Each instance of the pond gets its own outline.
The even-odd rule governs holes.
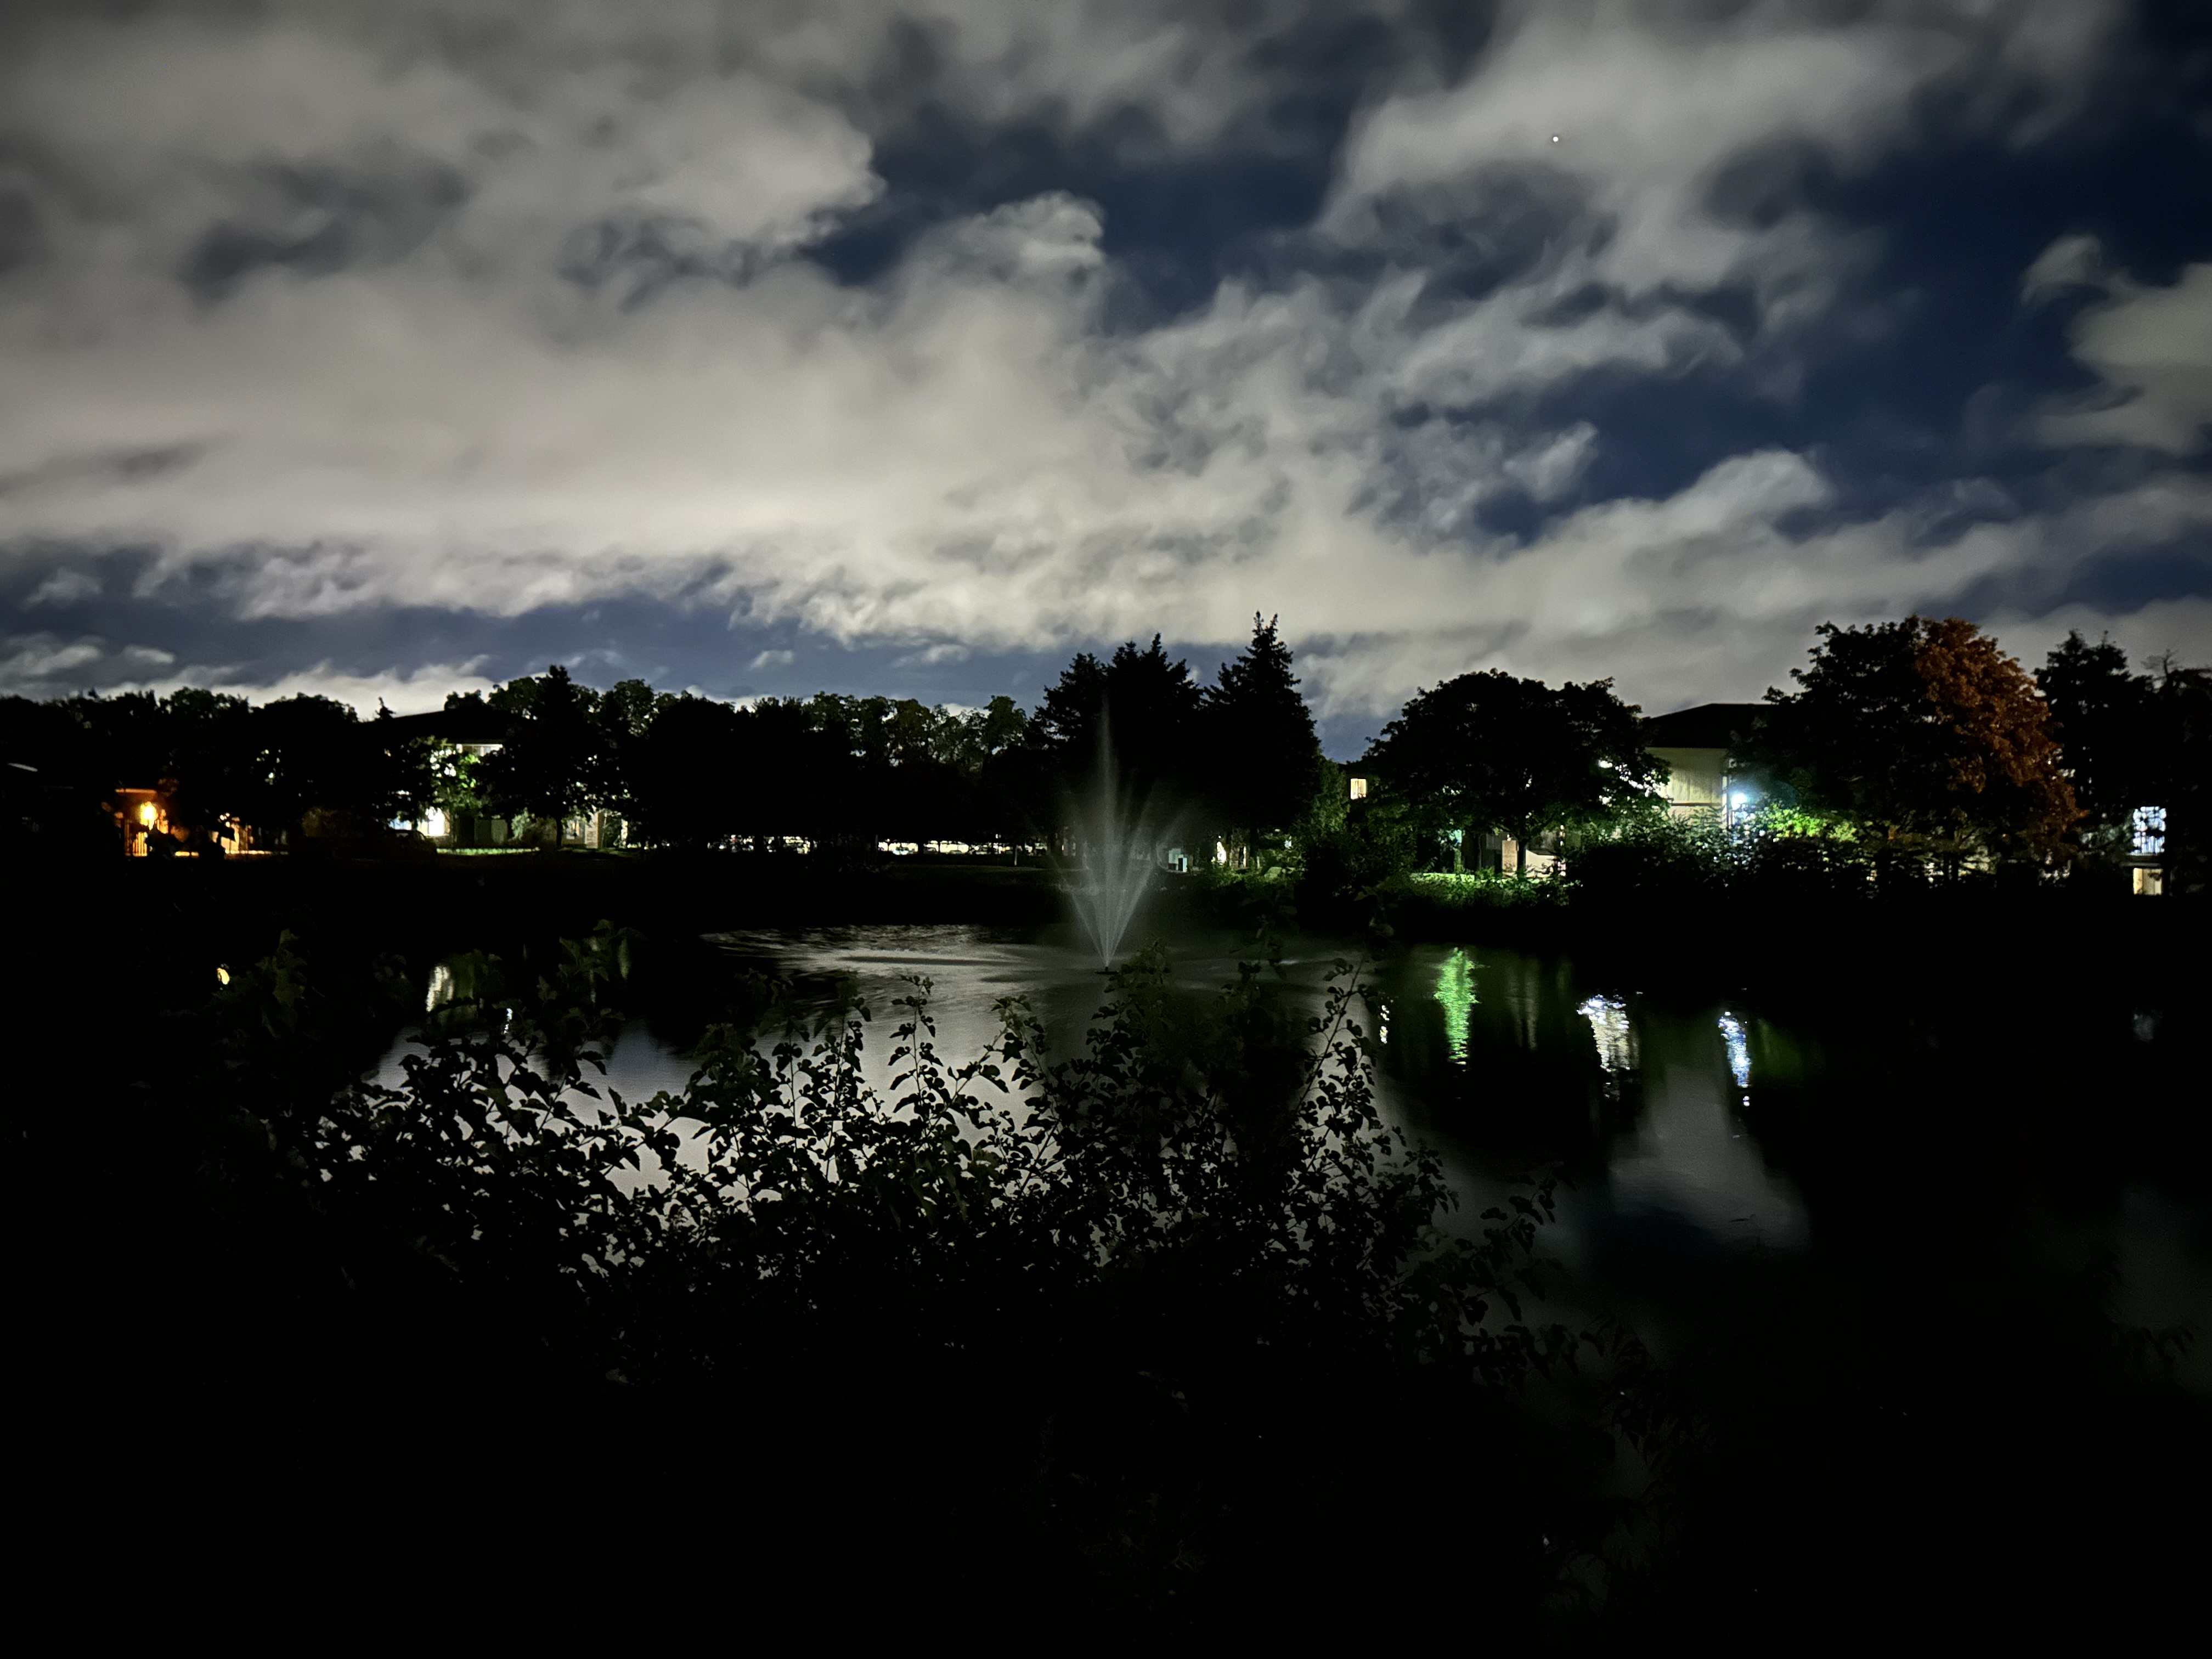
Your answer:
[[[1750,991],[1727,1000],[1591,975],[1567,958],[1486,945],[1421,945],[1360,966],[1363,1015],[1376,1039],[1378,1101],[1386,1118],[1438,1152],[1460,1205],[1443,1224],[1464,1234],[1481,1229],[1480,1213],[1540,1166],[1559,1173],[1559,1212],[1542,1244],[1568,1271],[1566,1297],[1622,1311],[1649,1334],[1663,1337],[1666,1311],[1750,1255],[1863,1251],[1894,1184],[1921,1194],[1914,1226],[1948,1242],[1989,1202],[1992,1182],[2015,1187],[2002,1203],[2034,1218],[2021,1248],[2110,1267],[2114,1316],[2139,1326],[2212,1325],[2212,1262],[2201,1182],[2100,1184],[2021,1170],[2001,1133],[1962,1152],[1876,1079],[1925,1070],[1924,1058],[1861,1021],[1773,1017]],[[825,1000],[838,978],[850,977],[870,1011],[866,1062],[878,1087],[887,1083],[896,1001],[927,978],[939,1055],[957,1066],[998,1035],[1000,999],[1026,996],[1059,1053],[1074,1048],[1104,992],[1097,957],[1070,928],[864,926],[707,935],[722,969],[771,973]],[[632,1098],[681,1087],[689,1073],[678,1020],[634,1024],[610,1057],[608,1083]],[[1194,931],[1173,941],[1176,985],[1198,997],[1236,979],[1239,941]],[[1356,952],[1338,940],[1291,937],[1276,966],[1290,994],[1317,1010],[1334,964]],[[2212,1392],[2212,1343],[2200,1339],[2184,1364],[2191,1387]],[[1849,1141],[1808,1139],[1804,1124],[1843,1113],[1852,1123]],[[2120,1048],[2155,1037],[2158,1016],[2138,1014],[2112,1038]],[[1987,1035],[1963,1028],[1937,1036],[1970,1048]],[[1848,1071],[1831,1060],[1843,1044],[1862,1062]]]

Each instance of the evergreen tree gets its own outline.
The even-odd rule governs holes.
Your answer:
[[[2075,631],[2051,653],[2033,677],[2049,707],[2065,774],[2093,830],[2108,834],[2124,823],[2130,809],[2146,803],[2155,758],[2152,752],[2154,686],[2149,677],[2130,673],[2124,653],[2106,636],[2092,647]]]
[[[1029,806],[1042,822],[1057,818],[1069,792],[1085,792],[1100,775],[1102,764],[1110,769],[1122,799],[1157,815],[1161,809],[1177,807],[1200,794],[1200,724],[1204,695],[1185,661],[1169,659],[1158,634],[1146,648],[1125,641],[1104,664],[1089,653],[1079,653],[1047,693],[1029,725],[1032,749],[1045,763],[1035,783],[1060,799],[1033,798]]]
[[[2154,660],[2148,746],[2154,759],[2142,777],[2146,799],[2134,805],[2161,806],[2167,817],[2160,859],[2170,891],[2202,891],[2212,879],[2212,668],[2183,666],[2165,656]]]
[[[1279,635],[1277,617],[1263,622],[1255,611],[1252,640],[1243,653],[1221,667],[1215,684],[1204,696],[1204,746],[1212,805],[1224,825],[1245,832],[1248,845],[1255,848],[1263,833],[1287,829],[1307,813],[1319,789],[1318,743],[1310,710],[1297,690],[1291,653]]]

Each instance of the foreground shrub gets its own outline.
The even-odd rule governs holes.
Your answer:
[[[753,1496],[714,1512],[711,1536],[796,1568],[793,1531],[867,1517],[905,1539],[899,1579],[949,1571],[979,1547],[1023,1569],[1019,1595],[1190,1620],[1297,1588],[1340,1559],[1348,1535],[1390,1534],[1402,1559],[1495,1599],[1498,1619],[1522,1626],[1613,1523],[1595,1408],[1531,1414],[1532,1390],[1575,1393],[1574,1352],[1596,1340],[1522,1318],[1549,1186],[1518,1195],[1478,1243],[1443,1237],[1432,1224],[1452,1200],[1432,1155],[1404,1141],[1376,1113],[1354,975],[1342,963],[1322,1012],[1303,1014],[1257,965],[1210,1001],[1177,994],[1164,952],[1151,950],[1106,978],[1106,1001],[1076,1051],[1056,1054],[1024,1000],[1007,999],[999,1041],[957,1066],[937,1054],[926,981],[900,1002],[888,1096],[871,1087],[864,1064],[869,1011],[848,993],[810,1012],[777,984],[753,986],[754,1019],[708,1030],[685,1087],[631,1101],[595,1083],[620,1020],[624,942],[605,931],[529,987],[488,957],[460,963],[398,1084],[353,1082],[318,1095],[277,1058],[312,1038],[315,1004],[297,959],[281,951],[219,999],[231,1150],[222,1188],[263,1181],[285,1195],[252,1217],[260,1329],[281,1304],[290,1435],[372,1443],[432,1480],[471,1455],[470,1441],[426,1425],[497,1405],[544,1435],[547,1419],[662,1423],[675,1437],[648,1472],[658,1501],[690,1509],[696,1454]],[[500,1462],[501,1481],[538,1492],[546,1472]],[[398,1448],[375,1424],[412,1423]]]

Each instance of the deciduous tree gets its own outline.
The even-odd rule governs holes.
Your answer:
[[[2050,709],[2028,673],[1973,625],[1958,618],[1931,620],[1914,616],[1899,622],[1845,629],[1823,624],[1808,667],[1792,672],[1801,689],[1792,696],[1771,690],[1754,747],[1811,805],[1848,813],[1894,842],[1954,860],[1978,852],[2001,857],[2048,857],[2081,812],[2063,772]]]
[[[1643,749],[1636,708],[1618,700],[1608,680],[1553,686],[1494,671],[1469,673],[1418,694],[1385,729],[1371,757],[1373,764],[1431,825],[1471,833],[1502,830],[1516,842],[1516,867],[1525,872],[1527,843],[1537,834],[1607,819],[1646,793],[1660,769]]]
[[[526,814],[554,823],[556,846],[568,817],[599,801],[605,769],[602,735],[595,717],[598,693],[573,681],[564,665],[556,664],[543,676],[514,680],[490,695],[489,704],[511,720],[507,738],[498,752],[487,757],[479,770],[479,787],[495,811]]]

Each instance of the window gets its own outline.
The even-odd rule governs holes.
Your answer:
[[[1367,793],[1368,779],[1359,776],[1352,776],[1349,781],[1349,799],[1355,800],[1364,799]]]
[[[2155,858],[2163,854],[2166,828],[2166,811],[2163,806],[2142,806],[2134,809],[2130,816],[2130,852],[2134,857]]]

